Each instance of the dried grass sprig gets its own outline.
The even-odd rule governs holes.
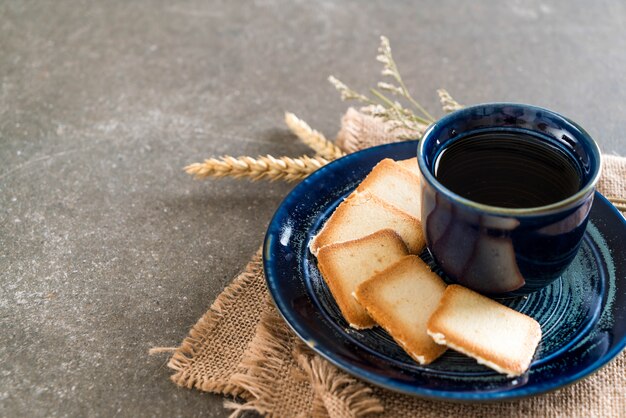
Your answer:
[[[450,113],[460,109],[464,107],[451,97],[451,96],[445,89],[438,89],[437,92],[439,96],[442,107],[445,113]]]
[[[351,89],[345,84],[332,75],[328,76],[328,80],[335,88],[340,94],[341,100],[347,101],[348,100],[356,100],[368,104],[375,104],[377,103],[366,96],[359,93]]]
[[[224,156],[220,158],[210,158],[201,163],[194,163],[185,167],[185,171],[197,179],[209,177],[222,177],[247,178],[254,181],[264,179],[293,181],[302,179],[329,162],[326,158],[302,156],[298,158],[282,157],[275,157],[268,155],[255,158],[246,156],[240,157]]]
[[[427,112],[427,110],[418,102],[413,98],[404,83],[394,59],[393,58],[389,41],[387,37],[381,35],[381,43],[378,50],[379,54],[376,59],[384,65],[382,72],[381,72],[383,76],[391,76],[399,85],[398,87],[388,83],[378,83],[378,87],[383,89],[387,88],[390,92],[403,97],[408,101],[425,116],[425,122],[434,122],[435,118]]]
[[[332,75],[328,79],[340,93],[342,100],[357,100],[365,105],[362,111],[376,117],[379,117],[388,122],[391,130],[400,129],[404,132],[409,131],[409,135],[401,134],[410,138],[421,137],[426,127],[436,119],[418,102],[412,97],[403,80],[393,57],[388,39],[382,35],[377,58],[379,62],[383,63],[383,69],[381,73],[384,77],[391,77],[393,82],[381,82],[377,84],[378,89],[369,89],[373,98],[355,91]],[[403,99],[414,107],[415,111],[406,107],[399,101],[386,96],[384,92]]]
[[[325,138],[323,134],[313,129],[304,121],[291,112],[285,112],[285,122],[291,131],[304,143],[314,150],[318,156],[328,160],[333,160],[341,157],[345,155],[343,151],[333,143]]]

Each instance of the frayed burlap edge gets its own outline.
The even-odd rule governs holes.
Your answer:
[[[253,410],[270,417],[276,416],[283,411],[276,411],[277,386],[281,381],[284,374],[289,372],[290,366],[288,361],[290,354],[290,343],[292,336],[280,318],[272,314],[271,302],[267,301],[253,340],[249,346],[241,364],[247,372],[235,374],[232,378],[232,382],[251,394],[250,400],[243,404],[226,401],[225,406],[234,410],[232,417],[238,416],[244,411]]]
[[[382,405],[369,387],[340,371],[325,360],[317,356],[292,333],[278,313],[269,297],[257,329],[255,337],[249,346],[241,365],[245,372],[234,375],[231,382],[251,394],[251,399],[244,403],[225,401],[225,407],[233,410],[232,418],[237,417],[246,411],[255,411],[269,417],[290,417],[301,416],[317,418],[357,418],[383,411]],[[284,401],[287,394],[292,394],[288,401]],[[289,373],[291,379],[285,379]]]
[[[383,407],[380,401],[373,393],[372,389],[341,371],[322,358],[315,355],[307,348],[298,355],[298,363],[300,367],[306,374],[315,394],[315,405],[318,405],[318,409],[324,411],[325,416],[341,418],[346,417],[360,417],[375,413],[383,413]]]
[[[207,339],[227,311],[234,305],[238,303],[239,294],[262,274],[261,249],[259,249],[241,274],[222,292],[203,316],[191,329],[188,336],[176,350],[168,363],[168,367],[176,371],[171,378],[177,385],[188,388],[196,388],[201,390],[233,396],[238,396],[245,399],[250,398],[250,394],[244,389],[223,376],[217,378],[202,376],[191,372],[193,362],[197,361],[196,355],[204,348]]]

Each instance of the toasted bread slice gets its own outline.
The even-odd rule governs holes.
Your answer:
[[[382,159],[372,170],[356,189],[359,192],[369,191],[374,195],[399,209],[404,211],[417,219],[421,219],[421,199],[420,182],[419,177],[412,172],[404,168],[398,163],[390,159]]]
[[[425,244],[421,223],[416,219],[375,196],[369,191],[359,192],[355,191],[338,206],[319,233],[312,240],[310,244],[310,250],[316,256],[319,249],[326,245],[354,240],[382,229],[392,229],[401,237],[406,244],[410,253],[417,254],[424,248]]]
[[[344,317],[351,327],[358,329],[369,328],[376,324],[353,297],[353,293],[358,285],[372,276],[392,265],[408,253],[406,246],[399,236],[393,230],[385,229],[355,240],[337,244],[332,244],[321,248],[318,254],[318,267],[330,289]]]
[[[410,255],[403,258],[394,265],[375,275],[358,286],[355,293],[356,299],[366,310],[373,319],[390,334],[397,343],[416,361],[421,364],[429,364],[446,351],[447,346],[436,344],[427,333],[427,324],[428,320],[439,304],[446,287],[444,281],[436,274],[417,256]]]
[[[540,325],[532,318],[511,309],[473,291],[458,285],[450,285],[446,289],[439,306],[428,322],[428,333],[438,344],[444,344],[477,360],[478,362],[510,377],[522,375],[528,368],[541,337]]]
[[[418,165],[417,158],[416,157],[408,159],[395,161],[399,164],[399,165],[408,170],[412,172],[418,176],[420,176],[420,173]]]

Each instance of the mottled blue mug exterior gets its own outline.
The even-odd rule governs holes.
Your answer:
[[[446,116],[429,127],[418,146],[418,162],[422,178],[422,223],[429,251],[450,280],[485,294],[507,297],[532,293],[544,287],[560,276],[575,257],[585,230],[594,195],[594,190],[600,174],[601,158],[597,145],[583,129],[563,116],[548,110],[530,105],[507,103],[489,103],[461,109]],[[467,136],[487,132],[525,133],[556,146],[567,153],[576,164],[581,180],[579,191],[566,199],[546,206],[531,208],[504,208],[481,204],[464,198],[450,191],[435,178],[435,163],[439,154],[452,143]]]

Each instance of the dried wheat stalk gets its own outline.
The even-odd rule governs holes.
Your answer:
[[[260,179],[293,181],[303,179],[311,173],[329,162],[327,159],[320,157],[314,157],[302,156],[298,158],[282,157],[277,158],[270,155],[255,158],[246,156],[240,157],[224,156],[220,158],[210,158],[201,163],[195,163],[185,167],[185,171],[196,179],[200,179],[208,177],[224,177],[228,176],[236,178],[247,178],[254,181]]]
[[[286,111],[285,116],[285,122],[291,131],[304,143],[314,150],[317,155],[328,160],[333,160],[341,157],[345,155],[343,151],[333,143],[325,138],[323,134],[313,129],[305,122],[292,113]]]

